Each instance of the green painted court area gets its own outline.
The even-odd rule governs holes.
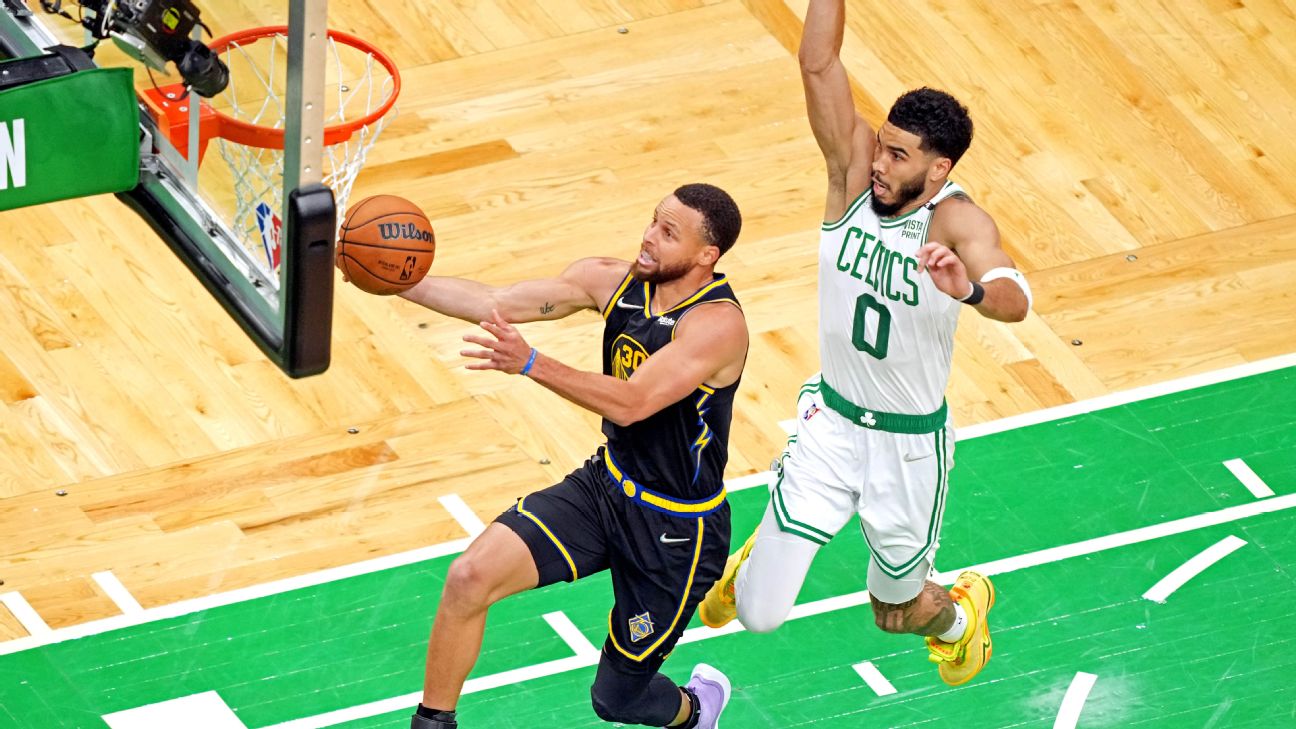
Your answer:
[[[1296,727],[1296,619],[1296,375],[1289,368],[961,442],[958,449],[937,569],[948,572],[1231,508],[1217,523],[1191,521],[1164,534],[1140,531],[1126,543],[1011,562],[994,577],[1000,598],[991,616],[996,656],[976,681],[954,690],[941,683],[918,638],[881,634],[863,604],[798,618],[771,635],[691,633],[665,666],[681,682],[699,660],[724,669],[736,688],[722,727],[933,727],[942,722],[970,728],[1051,727],[1077,671],[1097,676],[1075,727]],[[257,729],[409,694],[420,689],[427,633],[449,556],[0,657],[0,727],[106,727],[101,715],[214,690],[248,729]],[[610,589],[605,575],[511,598],[493,609],[476,678],[574,655],[542,615],[562,610],[594,645],[604,641]],[[466,695],[459,708],[463,728],[603,727],[588,705],[593,667],[581,667]],[[860,592],[867,556],[853,525],[821,552],[799,601],[804,603]],[[1159,604],[1142,593],[1197,554],[1231,535],[1247,543],[1193,577]],[[732,495],[736,542],[758,522],[767,497],[759,487]],[[1257,499],[1223,464],[1242,459],[1276,494]],[[337,724],[350,729],[408,726],[408,708],[390,712]],[[879,697],[852,667],[870,661],[897,691]]]

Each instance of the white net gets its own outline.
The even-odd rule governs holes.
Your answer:
[[[387,123],[395,116],[395,109],[356,129],[347,139],[329,145],[329,128],[362,119],[382,107],[395,91],[395,78],[373,53],[330,36],[328,40],[324,118],[326,144],[323,149],[322,182],[334,191],[339,225],[344,220],[347,203],[354,180],[365,162],[366,156]],[[272,273],[277,271],[281,259],[279,246],[284,189],[284,153],[281,142],[278,148],[252,146],[220,137],[217,146],[230,171],[234,195],[233,223],[236,233],[252,258]],[[229,117],[265,128],[284,129],[286,116],[287,35],[277,34],[242,42],[233,42],[219,54],[230,70],[230,84],[220,96],[210,101],[214,107]]]

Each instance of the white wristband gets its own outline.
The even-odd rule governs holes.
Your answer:
[[[1029,285],[1025,277],[1021,272],[1014,268],[1004,267],[1000,267],[989,270],[981,279],[981,283],[987,283],[994,280],[1006,278],[1014,282],[1023,292],[1026,297],[1028,304],[1028,311],[1033,305],[1033,296]]]

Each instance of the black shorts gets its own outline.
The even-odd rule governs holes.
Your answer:
[[[649,508],[627,497],[611,478],[600,456],[595,456],[555,485],[524,497],[495,520],[517,533],[529,547],[539,573],[539,586],[579,579],[610,568],[615,600],[610,617],[610,632],[603,649],[604,655],[636,670],[656,672],[688,624],[698,603],[723,571],[730,544],[730,511],[727,501],[705,516],[668,513]]]

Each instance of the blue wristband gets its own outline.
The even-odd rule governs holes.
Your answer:
[[[534,365],[537,355],[537,350],[533,347],[531,349],[530,356],[526,363],[519,373],[521,375],[527,375]]]

